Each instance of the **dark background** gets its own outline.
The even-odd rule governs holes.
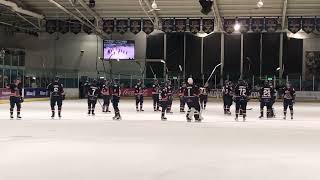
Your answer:
[[[277,67],[279,67],[279,59],[280,33],[248,33],[244,35],[244,77],[247,78],[254,76],[258,77],[260,74],[260,36],[262,36],[262,76],[269,76],[278,75],[276,71]],[[189,33],[169,33],[166,35],[167,45],[167,65],[170,75],[175,75],[179,74],[179,65],[186,69],[186,77],[192,76],[197,79],[202,77],[201,70],[201,38]],[[239,79],[240,74],[241,38],[240,34],[225,34],[225,42],[224,46],[225,50],[224,56],[225,60],[224,73],[224,80],[228,75],[231,80]],[[283,58],[283,62],[285,67],[284,76],[289,75],[300,75],[302,72],[303,46],[303,40],[298,39],[288,38],[284,33]],[[220,63],[221,56],[220,52],[221,48],[221,33],[214,33],[204,37],[203,67],[205,79],[209,76],[215,65]],[[165,37],[163,33],[153,35],[149,35],[147,39],[147,59],[163,59],[164,47],[163,41]],[[153,68],[159,76],[157,77],[162,77],[163,71],[163,64],[151,63]],[[186,35],[186,67],[183,67],[184,41],[184,35]],[[148,67],[147,70],[147,78],[153,77],[153,76]],[[220,76],[219,69],[215,75]]]

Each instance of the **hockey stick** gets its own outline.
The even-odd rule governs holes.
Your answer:
[[[217,68],[223,64],[221,63],[217,65],[216,65],[211,74],[206,82],[206,83],[210,83],[209,82],[211,79]]]
[[[152,66],[149,64],[149,66],[153,75],[155,79],[157,79],[156,75],[153,70]]]

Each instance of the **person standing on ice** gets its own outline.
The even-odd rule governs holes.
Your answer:
[[[118,107],[119,105],[121,92],[120,87],[118,80],[119,79],[114,79],[114,80],[113,84],[111,88],[112,94],[112,103],[115,113],[115,117],[114,115],[113,120],[121,120],[121,117],[119,107]]]
[[[200,87],[200,96],[199,94],[200,99],[201,109],[205,110],[207,105],[208,99],[209,87],[209,83],[208,85],[207,81],[203,87]]]
[[[153,103],[153,107],[155,112],[158,111],[159,111],[159,91],[160,85],[159,87],[159,82],[156,78],[154,81],[154,84],[152,86],[152,91]]]
[[[293,108],[296,94],[295,96],[295,90],[290,83],[287,83],[286,87],[284,88],[283,89],[283,97],[284,101],[283,99],[284,111],[284,118],[282,119],[286,120],[287,114],[287,110],[289,106],[291,117],[292,120],[293,118],[294,113]]]
[[[182,82],[182,84],[180,88],[179,89],[180,106],[180,112],[183,113],[185,112],[185,104],[186,104],[184,96],[184,92],[186,87],[186,83],[184,82]]]
[[[87,95],[88,95],[88,115],[90,115],[90,114],[94,116],[95,114],[95,109],[98,98],[100,88],[99,90],[99,87],[97,85],[97,80],[94,79],[92,83],[93,84],[90,84]]]
[[[192,78],[188,78],[187,83],[188,81],[188,83],[185,89],[184,96],[189,109],[188,110],[186,117],[187,121],[190,122],[192,121],[194,115],[194,117],[196,122],[201,122],[203,119],[201,115],[201,112],[199,100],[199,89],[194,83]]]
[[[144,90],[144,86],[142,80],[139,79],[136,85],[135,84],[135,89],[136,105],[136,111],[139,112],[139,104],[140,106],[140,110],[141,112],[145,111],[143,110],[144,94],[143,96]]]
[[[110,112],[109,108],[110,102],[111,97],[110,86],[108,81],[105,81],[104,86],[103,84],[101,92],[103,100],[103,105],[102,112],[106,112],[108,113]]]
[[[242,113],[243,119],[243,121],[246,121],[246,112],[247,104],[249,100],[249,97],[250,93],[249,88],[247,84],[244,80],[240,79],[238,82],[238,84],[236,85],[233,99],[236,104],[236,116],[235,120],[238,121],[238,118],[241,110]]]
[[[165,117],[165,113],[167,112],[167,110],[169,103],[169,99],[168,88],[166,84],[167,83],[163,83],[163,84],[159,90],[159,103],[162,109],[161,112],[161,119],[162,121],[166,121],[168,119]]]
[[[48,91],[50,95],[50,104],[52,113],[51,118],[54,118],[55,116],[55,107],[57,104],[58,108],[58,117],[61,118],[62,105],[64,98],[64,91],[63,86],[60,82],[59,84],[59,77],[55,77],[54,82],[49,84],[47,88]]]
[[[273,110],[272,106],[273,104],[273,100],[275,96],[275,91],[272,86],[271,87],[268,81],[265,81],[264,84],[265,85],[261,88],[259,92],[260,96],[259,98],[260,102],[260,117],[258,118],[263,118],[264,116],[264,108],[266,105],[267,109],[267,118],[272,118],[273,116]]]
[[[14,118],[13,113],[15,105],[17,108],[17,119],[21,119],[21,103],[23,102],[22,91],[22,84],[20,79],[18,77],[14,82],[13,84],[9,84],[5,87],[8,88],[10,91],[10,118],[12,119]]]
[[[167,89],[168,101],[167,113],[172,113],[171,109],[172,111],[173,96],[173,88],[171,84],[171,81],[169,80],[167,80],[165,85]]]
[[[232,95],[233,89],[230,81],[226,80],[225,83],[225,84],[222,90],[223,96],[224,110],[224,114],[227,115],[231,115],[230,107],[232,106]]]

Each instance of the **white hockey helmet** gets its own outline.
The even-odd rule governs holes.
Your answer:
[[[192,78],[188,78],[187,82],[188,82],[189,85],[192,85],[193,83],[193,79]]]

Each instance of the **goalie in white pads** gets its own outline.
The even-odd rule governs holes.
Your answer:
[[[188,110],[186,117],[188,122],[191,122],[194,115],[194,117],[196,122],[201,122],[203,119],[201,115],[201,112],[199,100],[199,89],[194,83],[192,78],[189,78],[187,82],[189,82],[188,83],[185,89],[184,96],[189,109]]]

